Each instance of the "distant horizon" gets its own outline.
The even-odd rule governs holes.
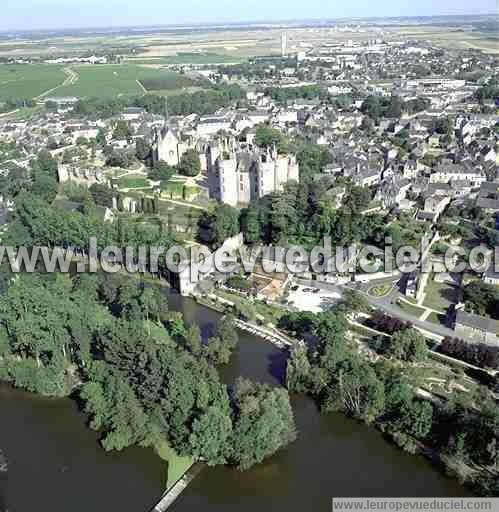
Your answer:
[[[184,0],[183,4],[170,7],[168,13],[164,12],[164,4],[158,4],[159,0],[145,0],[139,5],[129,0],[111,0],[105,3],[94,0],[87,0],[83,3],[79,0],[34,0],[25,0],[18,2],[7,0],[0,23],[0,33],[35,32],[81,30],[108,30],[142,28],[189,28],[240,25],[255,25],[329,22],[353,20],[379,20],[388,19],[437,18],[499,16],[494,0],[475,0],[475,13],[466,12],[470,5],[455,5],[463,2],[452,0],[444,0],[436,7],[431,0],[422,0],[413,7],[399,6],[396,0],[382,0],[374,11],[371,3],[364,0],[351,0],[348,5],[341,6],[341,11],[326,0],[310,0],[305,4],[292,0],[274,0],[271,4],[260,0],[252,0],[246,4],[234,6],[230,0],[210,0],[201,5],[198,0]],[[26,11],[32,14],[28,23],[26,21]],[[157,23],[150,22],[153,15]],[[288,12],[287,16],[281,17],[283,12]]]
[[[291,23],[301,24],[309,22],[314,23],[321,22],[326,23],[351,21],[390,20],[398,20],[424,18],[460,18],[483,17],[497,17],[499,20],[499,13],[486,13],[463,14],[410,15],[406,16],[373,16],[357,17],[305,18],[261,19],[245,19],[230,21],[192,22],[178,23],[162,23],[146,25],[142,24],[138,24],[79,26],[55,26],[43,28],[36,27],[24,29],[20,28],[0,29],[0,33],[11,32],[36,32],[77,30],[95,30],[138,29],[152,29],[173,28],[186,29],[184,28],[239,26],[266,25],[293,24]]]

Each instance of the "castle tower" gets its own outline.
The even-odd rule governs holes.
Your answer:
[[[234,155],[230,155],[230,159],[225,159],[224,156],[218,159],[219,178],[220,198],[221,201],[233,207],[237,206],[238,202],[238,184],[237,161]]]

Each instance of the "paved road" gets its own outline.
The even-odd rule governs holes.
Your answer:
[[[455,336],[455,332],[451,329],[443,326],[426,321],[424,321],[406,312],[396,305],[389,302],[374,298],[361,291],[371,305],[403,320],[410,322],[415,326],[442,337],[451,336]]]
[[[356,291],[363,295],[372,306],[390,315],[411,323],[415,326],[436,336],[443,337],[449,336],[454,337],[455,333],[452,329],[426,321],[421,320],[417,317],[410,314],[403,310],[395,304],[391,302],[397,299],[392,293],[383,298],[376,298],[371,296],[364,290],[365,286],[357,286],[357,282],[346,285],[337,285],[329,283],[323,283],[315,281],[311,281],[297,280],[308,286],[318,288],[330,291],[334,291],[340,294],[346,289],[351,289]]]
[[[456,335],[455,331],[447,327],[423,320],[421,320],[417,317],[408,313],[392,302],[396,300],[395,296],[391,294],[384,298],[376,298],[369,295],[365,292],[361,290],[356,290],[363,295],[372,306],[382,310],[391,315],[411,323],[418,328],[438,336],[445,337],[455,337]],[[353,286],[349,285],[346,287],[353,289],[357,289]],[[466,337],[460,335],[460,338],[467,339]],[[471,342],[474,340],[467,340]]]

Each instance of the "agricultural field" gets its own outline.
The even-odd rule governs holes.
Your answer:
[[[135,65],[125,64],[127,65],[89,65],[71,66],[72,71],[77,74],[77,79],[71,84],[60,87],[55,92],[59,96],[93,97],[91,96],[108,97],[126,95],[138,95],[153,91],[181,91],[194,85],[196,82],[184,76],[172,72]]]
[[[62,84],[67,77],[63,70],[63,66],[57,65],[33,64],[18,64],[14,65],[0,65],[0,100],[17,99],[31,99],[39,96]]]
[[[439,27],[409,27],[405,29],[401,28],[397,31],[399,35],[407,39],[422,40],[427,41],[436,46],[452,50],[479,50],[486,53],[499,54],[499,39],[493,34],[484,32],[464,30],[443,30]]]
[[[214,64],[237,63],[241,62],[242,58],[235,57],[227,54],[192,52],[180,52],[175,55],[148,59],[144,58],[133,59],[129,59],[129,63],[153,65],[207,65]]]

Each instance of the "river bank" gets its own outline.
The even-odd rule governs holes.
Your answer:
[[[82,512],[108,510],[119,510],[123,512],[147,511],[155,497],[161,496],[166,484],[165,462],[151,449],[135,447],[119,452],[105,452],[99,442],[99,434],[88,428],[85,416],[80,413],[75,402],[67,398],[47,398],[16,389],[7,384],[0,384],[0,446],[7,462],[7,471],[0,474],[0,510],[15,512],[41,509],[53,512]]]
[[[411,455],[424,457],[445,475],[452,474],[454,478],[460,481],[466,480],[466,485],[477,490],[475,478],[487,473],[488,468],[474,464],[469,465],[448,455],[440,449],[430,444],[426,444],[420,440],[394,428],[391,424],[380,419],[367,426],[376,428],[383,436],[385,441]],[[272,328],[272,336],[268,335],[267,329],[246,321],[238,321],[238,328],[271,343],[286,353],[294,345],[302,342],[292,338],[281,332],[277,328]],[[232,305],[228,301],[210,300],[204,297],[193,297],[196,302],[212,310],[219,312],[225,311]],[[448,395],[434,394],[419,388],[416,393],[419,399],[426,400],[440,407],[448,399]],[[280,338],[287,338],[283,344]],[[351,321],[352,325],[356,326],[355,321]],[[285,383],[283,377],[281,384]]]
[[[258,509],[296,512],[308,509],[320,512],[330,510],[330,501],[332,496],[470,496],[466,490],[440,473],[424,457],[408,455],[387,442],[380,432],[339,414],[325,416],[320,414],[314,401],[305,396],[293,395],[292,403],[299,432],[298,440],[259,466],[244,473],[228,468],[217,467],[202,472],[181,495],[172,510],[186,512],[194,510],[198,507],[205,512],[250,512]],[[274,374],[279,372],[278,356],[271,345],[260,343],[258,349],[259,357],[265,354],[258,372],[253,377],[278,385]],[[247,346],[244,342],[234,364],[255,352],[256,346]]]
[[[421,456],[408,455],[387,442],[380,432],[339,414],[321,415],[315,403],[309,397],[293,395],[292,402],[299,434],[297,441],[262,464],[244,473],[228,467],[205,468],[188,486],[170,509],[176,512],[191,512],[196,506],[205,512],[254,512],[255,508],[292,512],[310,508],[315,511],[330,510],[331,496],[465,496],[469,493],[454,481],[447,478]],[[88,429],[74,402],[67,399],[47,399],[0,385],[0,408],[3,420],[0,424],[0,448],[4,448],[9,465],[9,473],[0,475],[0,494],[4,507],[14,511],[40,508],[58,512],[118,509],[122,512],[146,511],[154,505],[154,498],[159,499],[167,485],[164,462],[150,449],[132,448],[119,452],[104,452],[98,441],[98,434]],[[229,365],[220,369],[224,382],[230,385],[240,376],[277,386],[283,382],[287,357],[281,349],[241,332],[239,345]],[[182,312],[188,322],[198,324],[204,335],[211,335],[220,315],[176,294],[167,291],[171,310]],[[26,492],[26,482],[33,484],[30,493]]]

